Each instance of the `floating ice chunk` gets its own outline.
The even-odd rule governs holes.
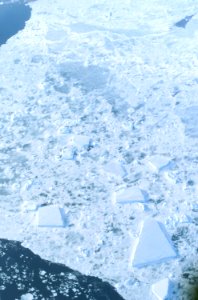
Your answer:
[[[159,281],[154,284],[153,284],[151,289],[153,294],[157,297],[158,300],[168,300],[168,297],[170,293],[170,280],[168,278],[164,278],[166,279],[163,279]]]
[[[147,198],[146,192],[136,187],[130,187],[123,190],[119,191],[115,193],[114,192],[113,198],[113,202],[119,203],[122,204],[129,203],[140,202],[144,202],[148,199]]]
[[[181,223],[192,223],[192,220],[190,216],[183,214],[178,215],[174,214],[172,217],[167,218],[166,223],[166,224],[177,225]]]
[[[110,174],[115,176],[122,177],[126,176],[127,174],[126,170],[122,164],[116,161],[112,161],[108,163],[104,166],[104,171],[105,171]]]
[[[169,158],[165,156],[161,155],[155,155],[151,156],[148,163],[149,163],[149,166],[154,170],[152,171],[159,172],[172,166],[172,165]]]
[[[166,180],[171,184],[175,184],[176,183],[176,179],[173,173],[166,171],[162,173],[164,174],[163,175]]]
[[[63,227],[64,225],[64,214],[62,209],[55,206],[42,206],[44,207],[40,207],[37,214],[37,225],[40,227]]]
[[[65,150],[64,148],[61,152],[61,158],[65,160],[73,160],[75,156],[75,152],[71,149],[67,148]]]
[[[28,293],[26,294],[25,294],[21,296],[21,300],[33,300],[33,295],[29,293]]]
[[[91,140],[89,136],[81,135],[74,135],[73,137],[73,141],[74,145],[80,148],[87,147],[90,145]]]
[[[194,105],[195,106],[191,106],[184,109],[182,109],[176,112],[178,114],[185,126],[185,134],[190,137],[195,138],[197,138],[198,136],[198,124],[197,120],[198,112],[198,106]]]
[[[142,226],[140,235],[139,240],[135,248],[133,255],[133,261],[132,265],[135,267],[142,267],[150,264],[163,262],[169,259],[177,257],[177,255],[167,236],[167,234],[161,224],[152,219],[147,219]]]

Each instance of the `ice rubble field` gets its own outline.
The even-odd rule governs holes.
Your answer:
[[[197,235],[198,227],[198,176],[197,172],[198,154],[198,104],[197,100],[198,86],[198,35],[198,2],[193,0],[124,0],[120,1],[62,0],[41,0],[31,3],[32,15],[25,28],[0,48],[0,63],[1,67],[0,82],[0,127],[1,138],[0,147],[0,237],[22,241],[24,245],[44,258],[64,264],[83,273],[97,276],[110,282],[126,300],[155,299],[165,299],[159,293],[166,293],[169,278],[173,286],[172,299],[189,299],[190,286],[197,283],[198,251]]]

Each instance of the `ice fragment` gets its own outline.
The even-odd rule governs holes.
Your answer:
[[[168,296],[170,292],[170,280],[168,278],[164,278],[166,279],[163,279],[157,282],[152,285],[152,289],[151,289],[153,294],[157,297],[158,300],[167,300],[168,298]]]
[[[162,171],[164,169],[169,166],[170,162],[170,159],[168,157],[160,155],[154,155],[150,157],[149,162],[149,166],[154,170],[152,171],[158,172]],[[170,166],[171,168],[171,165]]]
[[[39,227],[62,227],[64,226],[63,211],[62,209],[55,206],[42,206],[44,207],[40,207],[37,214],[37,223]]]
[[[127,173],[125,168],[124,167],[121,163],[114,161],[112,161],[108,163],[104,166],[104,170],[108,173],[115,176],[122,177],[126,176]]]
[[[122,204],[129,203],[140,202],[144,202],[147,200],[146,193],[146,192],[142,190],[137,187],[129,187],[125,189],[117,192],[115,193],[114,194],[113,198],[114,202]]]
[[[177,257],[177,255],[170,242],[164,229],[160,223],[152,219],[147,219],[143,224],[141,230],[140,236],[133,255],[133,260],[132,265],[135,267],[142,267],[150,264],[163,262],[169,259]]]
[[[79,147],[79,148],[88,147],[90,143],[90,138],[89,136],[81,135],[74,135],[73,138],[73,142],[74,146]]]
[[[36,211],[38,207],[38,204],[35,203],[31,201],[24,201],[21,205],[21,211],[31,212],[32,211]]]

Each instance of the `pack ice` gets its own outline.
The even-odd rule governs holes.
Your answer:
[[[151,169],[155,172],[160,172],[164,170],[164,169],[169,167],[170,165],[170,159],[168,157],[161,155],[152,155],[149,160],[148,163]]]

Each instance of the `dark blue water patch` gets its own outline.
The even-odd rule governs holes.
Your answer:
[[[8,3],[6,4],[1,4],[0,7],[0,45],[5,44],[9,38],[16,34],[21,30],[24,29],[26,21],[30,19],[31,15],[31,8],[27,5],[23,3]]]
[[[21,299],[22,295],[31,294],[33,299],[38,300],[44,299],[67,300],[86,300],[90,299],[95,300],[124,300],[109,283],[103,281],[96,277],[84,275],[62,264],[53,263],[49,261],[42,259],[27,248],[23,247],[20,242],[15,241],[11,241],[4,239],[0,239],[0,300],[12,300]]]
[[[194,15],[190,15],[192,16],[187,16],[179,21],[175,23],[176,28],[177,27],[184,28],[185,30],[185,28],[188,23],[192,18]]]

